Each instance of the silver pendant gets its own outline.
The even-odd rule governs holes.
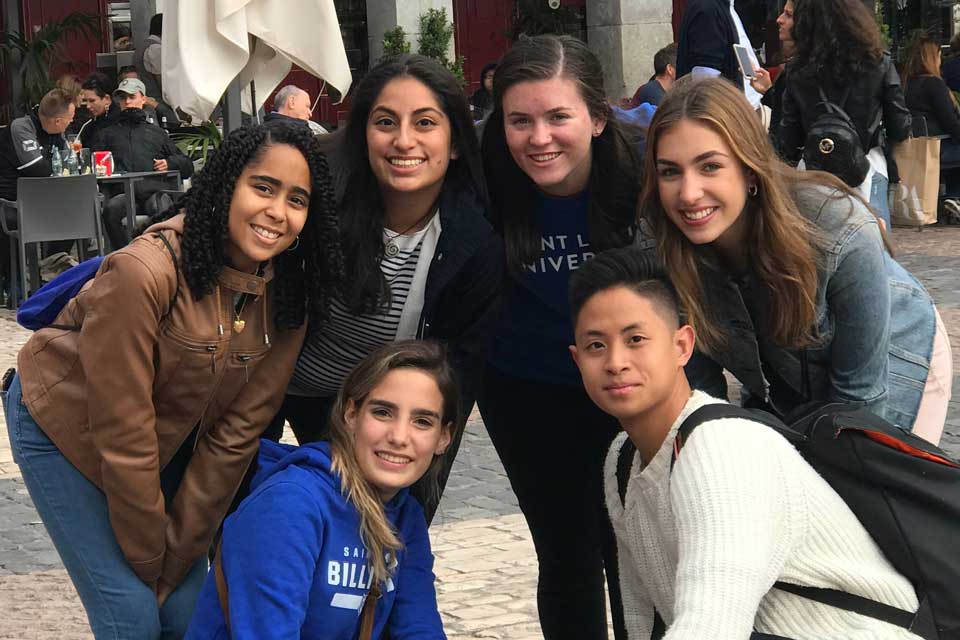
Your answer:
[[[384,252],[386,256],[391,258],[395,257],[399,254],[400,250],[397,244],[391,240],[386,243],[385,247]]]

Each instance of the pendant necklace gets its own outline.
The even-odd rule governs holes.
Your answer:
[[[245,329],[245,320],[242,320],[240,317],[248,299],[248,294],[245,293],[241,295],[241,299],[238,306],[239,308],[235,310],[235,317],[233,321],[233,332],[239,334]]]
[[[404,235],[422,223],[436,212],[436,207],[431,207],[426,214],[402,231],[391,237],[384,245],[384,253],[387,258],[395,258],[400,252],[400,248],[396,241],[397,238]],[[390,230],[385,228],[386,231],[390,232]]]

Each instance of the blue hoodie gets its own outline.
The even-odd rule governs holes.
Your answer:
[[[227,584],[231,626],[229,634],[219,602],[213,570],[208,575],[185,639],[256,639],[353,640],[359,635],[359,614],[370,587],[370,570],[360,532],[360,514],[342,494],[339,478],[332,470],[328,443],[312,443],[298,448],[262,439],[258,462],[261,468],[252,482],[252,493],[224,523],[222,544],[223,568]],[[376,607],[373,639],[379,638],[386,627],[392,640],[433,640],[445,638],[436,602],[432,557],[425,519],[420,505],[404,489],[385,506],[387,515],[404,545],[398,555],[397,564]]]

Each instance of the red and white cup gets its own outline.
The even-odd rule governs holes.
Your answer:
[[[94,151],[94,164],[95,172],[98,177],[104,177],[113,175],[114,171],[114,164],[112,152],[106,151]]]

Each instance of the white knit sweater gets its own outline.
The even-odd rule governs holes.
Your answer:
[[[681,422],[698,407],[720,401],[695,391],[652,461],[644,469],[639,454],[634,457],[624,510],[617,489],[616,470],[618,453],[627,434],[614,439],[604,469],[606,502],[617,538],[621,588],[630,640],[650,639],[655,609],[667,624],[666,640],[747,640],[753,630],[799,640],[919,638],[903,629],[771,588],[775,581],[843,590],[910,611],[917,610],[918,600],[910,582],[896,572],[846,504],[781,435],[764,425],[743,419],[716,420],[701,424],[685,444],[671,475],[670,464],[674,439]]]

